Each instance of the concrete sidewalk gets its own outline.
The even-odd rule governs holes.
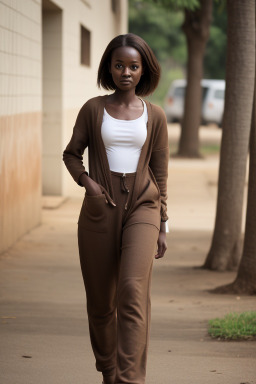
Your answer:
[[[211,340],[207,333],[207,320],[233,311],[255,310],[255,297],[222,296],[210,294],[207,290],[233,280],[236,273],[216,273],[193,268],[202,264],[209,248],[214,219],[218,160],[215,156],[204,160],[185,160],[171,159],[168,185],[169,191],[169,210],[171,231],[168,235],[168,252],[164,259],[155,261],[152,286],[152,319],[151,336],[148,365],[147,384],[256,384],[256,342],[223,342]],[[101,376],[96,372],[89,339],[84,288],[79,263],[76,235],[77,219],[81,203],[82,199],[69,199],[54,210],[43,210],[43,223],[20,240],[9,251],[0,257],[0,295],[1,300],[0,319],[1,344],[0,359],[0,384],[101,384]]]

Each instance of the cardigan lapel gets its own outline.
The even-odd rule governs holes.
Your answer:
[[[148,149],[150,144],[152,128],[152,118],[151,103],[146,100],[144,100],[146,104],[147,108],[148,117],[147,128],[147,136],[142,148],[138,163],[137,170],[138,171],[142,170],[144,167],[145,162],[147,154]]]
[[[131,197],[130,208],[128,209],[127,216],[134,204],[140,190],[140,186],[143,181],[143,170],[145,169],[145,165],[147,161],[147,156],[150,151],[150,147],[152,144],[152,110],[151,103],[146,100],[144,100],[146,104],[147,108],[148,115],[147,130],[147,137],[145,142],[142,148],[137,168],[134,185],[133,190],[132,199]]]
[[[101,129],[102,123],[105,104],[106,99],[108,95],[103,95],[105,96],[99,96],[99,101],[100,101],[97,109],[95,140],[97,149],[98,147],[98,151],[100,158],[101,165],[103,172],[103,176],[107,190],[112,200],[113,198],[113,191],[111,175],[109,164],[105,147],[102,137],[101,133]]]

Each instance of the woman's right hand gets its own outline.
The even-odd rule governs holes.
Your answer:
[[[81,184],[85,187],[87,195],[89,196],[93,196],[102,194],[102,191],[98,183],[97,183],[87,175],[85,174],[87,173],[83,173],[80,177],[79,180]]]

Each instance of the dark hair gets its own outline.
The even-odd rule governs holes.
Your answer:
[[[127,46],[135,48],[140,54],[142,58],[143,74],[136,88],[136,94],[139,96],[146,96],[150,94],[154,91],[158,84],[160,77],[161,70],[158,62],[152,50],[146,42],[141,38],[134,34],[130,33],[128,34],[120,35],[111,40],[106,48],[99,65],[97,81],[98,86],[103,88],[107,90],[115,90],[116,86],[113,81],[111,73],[109,72],[109,68],[111,61],[112,52],[117,48]]]

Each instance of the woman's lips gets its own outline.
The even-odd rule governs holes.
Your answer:
[[[125,84],[129,84],[132,82],[129,80],[120,80],[120,83]]]

